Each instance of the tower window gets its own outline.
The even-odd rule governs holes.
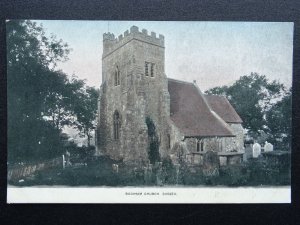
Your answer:
[[[154,78],[154,68],[155,64],[153,63],[151,63],[151,74],[150,72],[152,78],[153,76]]]
[[[116,86],[120,85],[120,71],[117,65],[114,75],[114,85]]]
[[[145,62],[145,76],[149,76],[154,77],[155,69],[155,63],[147,62]]]
[[[168,134],[167,137],[167,142],[168,146],[167,146],[169,150],[171,147],[171,143],[170,134]]]
[[[145,76],[149,76],[148,69],[149,69],[148,66],[149,62],[145,62]]]
[[[154,72],[155,67],[155,63],[145,62],[145,76],[149,77],[148,76],[154,77],[155,70]]]
[[[113,118],[114,132],[114,139],[117,140],[119,139],[120,129],[120,116],[118,111],[115,111]]]

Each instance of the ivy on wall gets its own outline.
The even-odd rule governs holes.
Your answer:
[[[153,164],[158,161],[160,161],[159,148],[159,139],[157,134],[155,125],[153,121],[150,117],[146,117],[146,121],[145,121],[147,125],[148,131],[149,145],[148,156],[151,164]]]

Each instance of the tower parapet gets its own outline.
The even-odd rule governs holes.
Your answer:
[[[127,43],[133,39],[141,41],[154,45],[164,48],[164,36],[160,34],[158,35],[160,36],[156,37],[156,33],[152,31],[150,35],[148,35],[148,31],[146,29],[142,29],[141,33],[138,27],[133,25],[130,29],[130,31],[126,30],[122,36],[122,34],[117,37],[115,37],[113,33],[108,32],[103,34],[103,58],[105,57],[114,51]]]

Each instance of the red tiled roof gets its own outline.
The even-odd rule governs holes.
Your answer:
[[[226,97],[222,96],[214,95],[204,95],[211,109],[217,113],[225,122],[230,123],[242,123],[242,119],[239,116]]]
[[[230,129],[228,124],[224,121],[215,113],[211,110],[203,95],[197,86],[192,83],[185,82],[172,79],[168,79],[168,89],[170,96],[170,107],[171,119],[180,130],[187,137],[213,137],[217,136],[222,137],[234,136]]]

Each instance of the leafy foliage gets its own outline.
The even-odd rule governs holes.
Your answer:
[[[71,49],[61,40],[57,40],[55,36],[46,37],[45,33],[42,27],[33,22],[26,20],[11,20],[6,23],[7,37],[7,80],[8,112],[8,161],[30,160],[53,157],[62,152],[64,146],[64,142],[62,134],[62,128],[66,125],[74,125],[77,116],[78,123],[82,125],[89,135],[92,128],[91,124],[95,117],[95,111],[97,107],[97,103],[96,99],[98,95],[97,90],[92,88],[86,88],[84,80],[80,80],[74,77],[69,79],[68,75],[56,69],[57,63],[68,59],[68,55]]]
[[[95,126],[94,122],[95,122],[97,110],[97,104],[99,95],[99,91],[96,89],[92,87],[88,87],[82,92],[78,92],[75,99],[76,99],[73,103],[74,109],[74,113],[76,117],[76,121],[72,124],[76,127],[77,127],[82,134],[87,136],[88,140],[88,146],[90,146],[90,140],[92,136],[91,133],[94,130]]]
[[[282,142],[287,144],[287,146],[280,146],[283,151],[285,147],[290,147],[291,140],[292,118],[292,97],[291,88],[284,97],[270,108],[266,115],[267,125],[268,123],[269,132],[271,137],[271,141],[276,142],[276,138],[278,140],[283,139],[283,141]]]
[[[281,109],[283,109],[276,105],[284,99],[288,94],[284,85],[276,81],[269,81],[266,76],[253,73],[247,76],[243,76],[232,85],[212,88],[205,93],[210,94],[225,95],[242,119],[244,128],[246,128],[251,136],[256,137],[263,131],[267,133],[274,132],[278,133],[274,126],[278,117],[271,113],[276,107]],[[286,119],[292,115],[283,111],[277,110],[277,113],[282,115]],[[277,126],[283,133],[287,133],[288,129],[283,130]],[[286,110],[291,110],[291,106],[287,106]],[[271,118],[274,118],[277,117],[273,122]],[[269,114],[268,119],[265,118]]]
[[[155,124],[154,123],[150,117],[146,117],[146,122],[148,129],[148,136],[150,141],[149,150],[148,154],[149,158],[151,164],[155,164],[154,163],[159,161],[160,160],[159,149],[159,140],[158,136],[156,132]]]
[[[58,153],[61,146],[60,137],[60,132],[44,120],[43,116],[47,114],[47,107],[51,107],[51,96],[60,94],[58,89],[63,87],[66,77],[64,74],[54,71],[57,62],[66,60],[70,50],[67,44],[62,42],[62,40],[57,41],[54,36],[47,38],[42,27],[38,26],[30,21],[16,20],[11,20],[7,22],[7,81],[8,107],[8,146],[9,152],[8,156],[10,161],[22,158],[23,160],[44,157],[51,157]]]

